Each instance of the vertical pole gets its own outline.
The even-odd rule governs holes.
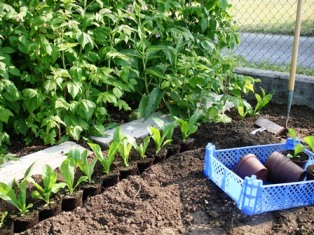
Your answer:
[[[298,0],[296,18],[295,30],[294,37],[293,47],[291,65],[290,75],[289,79],[288,90],[288,101],[287,112],[286,123],[285,128],[287,128],[289,116],[291,110],[291,106],[292,102],[294,89],[295,83],[295,78],[297,62],[299,43],[300,34],[301,28],[301,16],[302,4],[302,0]]]

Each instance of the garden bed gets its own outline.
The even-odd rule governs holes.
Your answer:
[[[204,149],[207,143],[211,142],[219,149],[282,142],[287,136],[283,132],[278,138],[266,132],[259,133],[254,136],[248,134],[255,129],[254,122],[258,117],[254,117],[243,120],[235,119],[231,124],[210,124],[202,125],[199,130],[194,136],[196,140],[196,148],[192,150],[171,157],[151,167],[140,176],[132,176],[123,180],[116,185],[106,190],[100,195],[89,198],[85,204],[71,212],[63,212],[59,215],[40,223],[32,229],[22,234],[107,234],[205,234],[314,234],[314,207],[305,207],[250,216],[243,215],[232,200],[221,190],[203,176],[204,154]],[[289,126],[295,129],[301,137],[314,134],[314,111],[301,106],[293,106]],[[263,113],[267,118],[279,124],[284,126],[286,111],[285,105],[272,105]]]

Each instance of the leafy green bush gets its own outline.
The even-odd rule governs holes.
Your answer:
[[[232,20],[227,11],[229,7],[228,0],[132,0],[102,1],[96,0],[26,1],[0,0],[0,147],[9,143],[9,134],[14,129],[17,134],[24,136],[26,142],[30,142],[35,138],[41,138],[47,145],[71,137],[78,140],[83,133],[103,135],[104,127],[110,120],[109,112],[113,107],[125,110],[138,107],[138,115],[146,117],[157,109],[167,108],[174,116],[191,116],[196,109],[201,109],[218,121],[222,104],[232,98],[241,99],[241,94],[251,90],[254,79],[232,74],[234,61],[223,56],[220,52],[224,47],[233,47],[238,40]],[[207,110],[206,103],[213,93],[228,95],[215,103],[211,110]]]

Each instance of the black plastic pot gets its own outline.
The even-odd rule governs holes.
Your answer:
[[[120,172],[120,180],[122,180],[126,178],[131,175],[137,175],[138,173],[138,169],[136,164],[133,164],[127,167],[123,166],[118,168]]]
[[[83,202],[85,202],[86,201],[88,197],[95,196],[101,193],[102,191],[102,187],[101,182],[98,181],[100,180],[95,180],[95,182],[93,183],[83,183],[80,187],[81,190],[83,190]]]
[[[33,210],[35,211],[28,212],[24,215],[22,216],[13,214],[9,216],[13,223],[14,234],[15,233],[19,233],[24,231],[28,229],[33,227],[39,223],[39,211],[37,210]]]
[[[137,166],[139,174],[141,174],[148,168],[153,165],[154,159],[152,158],[147,158],[143,159],[137,161]]]
[[[80,191],[76,191],[70,194],[67,194],[62,197],[62,210],[65,211],[71,211],[75,209],[77,207],[81,206],[83,201],[83,190],[78,190]]]
[[[120,172],[118,170],[114,170],[114,171],[109,172],[109,174],[105,175],[106,174],[97,177],[97,178],[101,184],[102,188],[105,188],[113,186],[119,182],[120,180]]]
[[[301,157],[297,157],[291,158],[291,162],[292,161],[299,166],[304,169],[307,163],[308,163],[309,157],[306,153],[302,152],[303,153],[299,153],[299,156]],[[294,154],[294,150],[286,150],[281,153],[286,156],[289,154],[293,155]]]
[[[62,211],[62,203],[61,199],[59,200],[54,200],[49,204],[44,205],[37,207],[37,209],[39,212],[39,221],[41,221],[57,215],[61,213]]]
[[[184,152],[190,150],[192,150],[194,146],[195,139],[193,138],[187,138],[186,141],[180,141],[180,152]]]

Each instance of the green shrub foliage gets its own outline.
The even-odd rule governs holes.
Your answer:
[[[252,90],[253,79],[232,74],[235,61],[220,54],[223,48],[232,48],[239,39],[232,20],[227,11],[230,6],[227,0],[98,0],[91,1],[83,0],[30,0],[0,0],[0,147],[9,143],[9,134],[14,130],[16,134],[24,136],[25,141],[29,142],[36,138],[40,138],[47,144],[53,144],[57,141],[66,139],[70,137],[78,140],[83,133],[98,135],[103,134],[104,126],[110,121],[109,111],[114,107],[121,110],[132,110],[140,116],[147,117],[157,109],[167,108],[173,115],[181,116],[192,115],[196,109],[202,109],[212,121],[223,121],[220,111],[227,100],[238,102],[242,94]],[[205,103],[214,93],[223,95],[210,109],[206,109]]]

